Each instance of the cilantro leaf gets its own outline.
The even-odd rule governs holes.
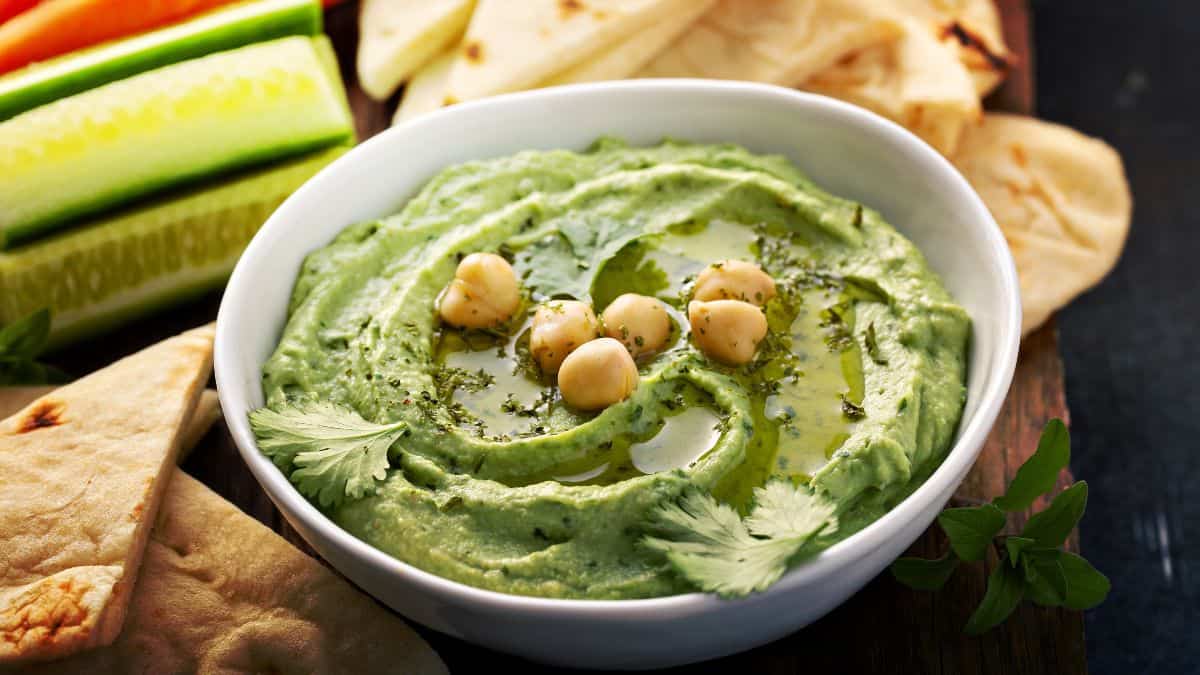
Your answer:
[[[635,222],[602,217],[577,216],[561,224],[558,231],[520,251],[515,260],[518,272],[523,276],[525,284],[546,297],[567,296],[582,300],[587,299],[593,281],[605,263],[629,243],[643,234],[643,227]]]
[[[375,489],[375,481],[386,478],[389,448],[406,432],[407,426],[404,422],[380,425],[368,422],[352,410],[327,402],[309,402],[295,405],[286,405],[279,411],[263,408],[250,413],[249,418],[260,449],[289,475],[303,495],[317,500],[324,507],[336,506],[348,499],[359,499]]]
[[[1052,548],[1063,544],[1082,516],[1086,507],[1088,488],[1086,481],[1079,481],[1058,495],[1046,509],[1032,516],[1021,533],[1022,537],[1033,539],[1039,547]]]
[[[993,503],[1000,508],[1009,512],[1023,511],[1029,507],[1037,497],[1049,492],[1054,488],[1059,472],[1068,465],[1070,457],[1070,439],[1068,430],[1060,419],[1052,419],[1045,426],[1036,451],[1019,469],[1004,495],[995,499]]]
[[[973,561],[981,559],[986,552],[992,540],[1003,528],[1006,521],[1004,513],[993,504],[986,504],[978,507],[948,508],[938,516],[938,522],[949,538],[951,547],[959,558],[965,561]]]
[[[959,559],[948,552],[939,559],[927,559],[912,557],[901,557],[891,565],[890,570],[894,577],[901,583],[916,590],[935,591],[943,587],[959,564]]]
[[[1014,611],[1024,595],[1025,583],[1022,574],[1009,565],[1000,560],[989,577],[984,599],[968,620],[964,630],[969,635],[980,635],[1003,621]]]
[[[781,538],[810,537],[820,532],[831,533],[834,528],[834,508],[830,502],[820,499],[807,488],[798,488],[783,480],[774,480],[755,490],[755,507],[745,520],[746,528],[756,537]]]
[[[47,309],[43,308],[8,324],[0,330],[0,386],[55,383],[66,382],[69,378],[66,373],[54,367],[34,360],[44,348],[50,332],[51,324],[51,312]]]
[[[1067,589],[1064,605],[1069,609],[1082,610],[1093,608],[1105,600],[1111,588],[1111,584],[1107,577],[1094,568],[1089,562],[1080,556],[1067,551],[1059,551],[1058,561],[1066,577]]]
[[[716,593],[724,597],[738,597],[766,589],[786,572],[791,561],[819,534],[837,527],[832,503],[816,496],[806,488],[796,487],[782,481],[774,481],[756,490],[756,506],[744,521],[734,509],[697,490],[690,490],[679,499],[659,507],[652,516],[651,530],[662,536],[647,536],[642,542],[649,548],[662,553],[681,576],[702,590]]]

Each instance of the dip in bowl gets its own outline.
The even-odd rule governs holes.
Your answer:
[[[815,619],[879,572],[927,526],[974,460],[1011,379],[1019,325],[1015,277],[1002,237],[969,187],[943,159],[898,127],[842,103],[769,87],[709,82],[641,82],[573,87],[512,96],[452,109],[385,132],[329,167],[280,208],[257,237],[236,269],[218,319],[217,373],[223,404],[243,456],[275,502],[313,546],[356,582],[411,618],[474,641],[546,661],[596,667],[647,667],[709,658],[770,640]],[[836,525],[815,539],[807,560],[766,591],[734,602],[696,594],[660,552],[644,544],[654,508],[696,489],[746,511],[754,489],[774,478],[810,491],[836,507]],[[606,331],[638,358],[636,383],[619,398],[589,410],[565,400],[536,337],[538,310],[571,299],[599,315],[622,294],[642,295],[666,313],[671,328],[650,353],[600,320],[578,346]],[[316,401],[398,431],[382,461],[357,480],[323,456],[298,467],[292,453],[260,453],[245,414],[264,405],[278,413]],[[441,307],[464,258],[480,253],[504,257],[519,283],[520,302],[486,325],[458,326]],[[740,303],[768,325],[747,356],[733,357],[708,343],[704,303]],[[703,289],[705,279],[736,263],[753,265],[773,281],[771,293],[733,294]]]

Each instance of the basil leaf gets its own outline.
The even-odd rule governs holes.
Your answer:
[[[49,335],[51,323],[51,315],[49,309],[43,308],[31,314],[12,322],[0,330],[0,355],[10,359],[31,360],[41,352]]]
[[[1070,457],[1070,442],[1069,433],[1063,422],[1058,419],[1052,419],[1046,424],[1035,453],[1022,465],[1004,495],[995,499],[993,503],[1005,511],[1013,512],[1027,510],[1036,498],[1051,491],[1054,487],[1060,471],[1068,465]]]
[[[986,593],[981,603],[969,619],[964,630],[971,635],[980,635],[1000,623],[1010,615],[1020,602],[1024,594],[1025,582],[1020,573],[1011,566],[1001,561],[993,570],[989,578]]]
[[[1060,551],[1035,551],[1028,551],[1022,558],[1029,597],[1037,604],[1043,606],[1061,606],[1066,602],[1068,591],[1068,581],[1064,570],[1059,560]]]
[[[1033,540],[1028,538],[1017,536],[1006,537],[1005,544],[1011,564],[1016,567],[1020,561],[1022,551],[1037,543]]]
[[[1058,495],[1047,508],[1031,517],[1021,533],[1022,537],[1033,539],[1039,547],[1054,548],[1062,544],[1068,537],[1082,516],[1086,507],[1088,491],[1088,484],[1084,481],[1079,481]]]
[[[992,540],[1004,527],[1006,520],[1004,513],[991,503],[983,506],[945,509],[938,517],[938,522],[949,538],[951,547],[959,558],[965,561],[979,560],[983,557]]]
[[[1107,577],[1095,569],[1087,560],[1071,552],[1059,551],[1058,561],[1065,575],[1067,584],[1065,606],[1075,610],[1084,610],[1097,606],[1105,600],[1111,588],[1111,584]]]
[[[912,557],[902,557],[895,561],[890,568],[892,574],[896,580],[905,585],[916,590],[935,591],[943,587],[959,564],[959,559],[948,552],[939,559],[928,559]]]

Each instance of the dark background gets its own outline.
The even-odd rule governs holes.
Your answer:
[[[1135,200],[1134,222],[1123,259],[1108,280],[1060,313],[1059,321],[1074,444],[1072,468],[1076,477],[1090,482],[1092,499],[1081,527],[1083,554],[1112,579],[1113,591],[1106,603],[1086,616],[1088,662],[1093,673],[1200,673],[1200,439],[1200,298],[1200,212],[1195,205],[1200,177],[1200,4],[1191,0],[1044,0],[1033,2],[1038,115],[1103,138],[1122,152]]]

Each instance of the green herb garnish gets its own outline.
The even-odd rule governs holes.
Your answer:
[[[848,419],[852,421],[860,420],[866,417],[866,412],[863,406],[852,401],[848,398],[846,394],[841,394],[841,406],[843,415]]]
[[[432,369],[430,375],[436,383],[439,400],[446,402],[450,401],[455,390],[461,390],[472,393],[482,391],[491,386],[495,383],[495,376],[481,368],[475,371],[469,371],[465,369],[437,363]]]
[[[522,274],[525,284],[546,297],[568,296],[578,299],[586,299],[593,281],[605,263],[629,243],[644,233],[641,223],[604,218],[599,219],[579,217],[561,224],[557,233],[553,233],[520,251],[516,257],[516,267]]]
[[[51,327],[51,312],[45,308],[12,322],[0,330],[0,386],[27,385],[65,382],[70,379],[68,375],[59,369],[35,360],[44,349]]]
[[[1062,421],[1052,420],[1047,426],[1037,452],[1022,466],[1005,496],[978,507],[948,509],[937,519],[950,540],[951,550],[935,560],[907,557],[896,560],[890,570],[899,581],[917,590],[935,591],[943,587],[961,562],[982,560],[993,550],[996,560],[984,599],[966,624],[966,632],[977,635],[1004,621],[1025,597],[1040,605],[1085,609],[1101,604],[1110,590],[1109,581],[1083,558],[1060,548],[1078,521],[1086,504],[1087,484],[1081,481],[1057,496],[1048,508],[1032,517],[1020,536],[999,537],[1006,521],[1005,511],[1025,510],[1040,493],[1052,489],[1058,474],[1069,460],[1069,439]],[[755,491],[755,505],[745,520],[731,507],[694,488],[654,511],[647,529],[654,534],[643,539],[645,545],[664,554],[674,571],[697,588],[726,597],[739,597],[768,588],[793,565],[819,550],[818,539],[836,532],[838,523],[834,504],[804,485],[773,481]]]
[[[352,410],[329,402],[309,402],[297,404],[286,404],[278,411],[262,408],[249,413],[249,420],[260,449],[280,467],[304,495],[317,500],[322,506],[332,507],[373,493],[377,481],[386,478],[389,450],[407,431],[407,423],[373,424]]]
[[[938,590],[945,584],[960,561],[983,561],[992,550],[996,560],[983,601],[968,620],[965,631],[970,634],[980,634],[1003,622],[1025,597],[1042,606],[1060,606],[1078,610],[1091,608],[1103,602],[1110,589],[1110,581],[1081,557],[1061,548],[1082,516],[1086,506],[1088,487],[1086,482],[1080,481],[1058,494],[1047,508],[1031,517],[1019,536],[1000,536],[1007,520],[1004,512],[1020,512],[1028,508],[1037,497],[1053,490],[1060,471],[1068,465],[1070,456],[1069,434],[1062,421],[1055,419],[1046,425],[1036,451],[1021,467],[1004,495],[983,506],[947,509],[937,519],[950,541],[951,550],[939,559],[899,558],[890,569],[897,580],[917,590]]]
[[[883,357],[878,344],[874,323],[872,321],[868,326],[865,333],[864,340],[867,352],[872,361],[878,365],[884,366],[888,365],[887,359]]]
[[[653,515],[650,529],[656,535],[643,539],[645,545],[664,554],[676,572],[699,589],[728,597],[737,597],[764,590],[781,577],[788,567],[810,550],[809,544],[820,534],[836,531],[837,521],[833,504],[815,494],[805,486],[798,487],[783,481],[773,481],[755,490],[755,505],[747,518],[742,519],[734,509],[697,490],[690,490],[677,500],[659,507]]]

